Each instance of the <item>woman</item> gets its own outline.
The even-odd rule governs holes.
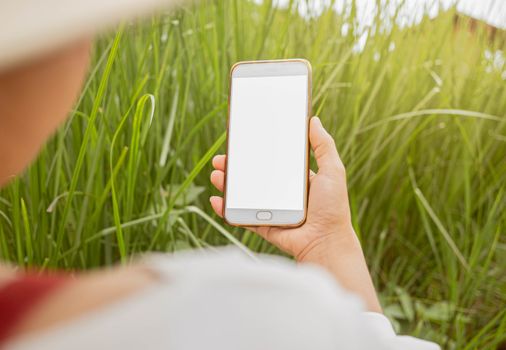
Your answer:
[[[87,273],[72,278],[64,274],[37,277],[5,267],[0,267],[0,347],[11,349],[137,349],[142,347],[153,349],[439,349],[438,345],[410,337],[396,336],[387,318],[383,315],[359,242],[353,230],[348,202],[345,171],[332,138],[324,129],[319,119],[315,117],[310,121],[310,140],[319,171],[311,177],[308,215],[305,225],[295,229],[257,228],[255,232],[295,258],[297,264],[284,259],[264,256],[254,260],[228,248],[213,252],[204,251],[144,257],[135,264]],[[32,160],[43,143],[66,117],[78,94],[89,63],[90,39],[75,39],[71,44],[69,40],[54,43],[43,50],[20,50],[14,61],[11,56],[3,61],[0,49],[0,185],[5,185]],[[225,154],[213,158],[212,184],[219,190],[223,190]],[[210,197],[211,204],[217,214],[222,215],[222,197]]]

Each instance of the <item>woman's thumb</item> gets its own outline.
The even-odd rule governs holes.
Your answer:
[[[309,133],[311,146],[313,150],[317,163],[320,172],[333,172],[339,170],[339,168],[344,168],[337,152],[334,140],[330,134],[325,130],[319,118],[315,116],[310,119],[310,128]]]

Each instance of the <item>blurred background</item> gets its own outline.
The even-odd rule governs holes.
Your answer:
[[[506,3],[502,1],[425,1],[379,0],[293,1],[203,0],[141,21],[125,23],[116,31],[97,38],[87,81],[68,122],[60,129],[26,173],[0,192],[0,259],[21,265],[80,270],[126,261],[136,253],[155,250],[169,252],[233,244],[258,252],[281,254],[275,248],[252,233],[226,225],[212,213],[207,197],[215,192],[209,184],[211,156],[224,150],[229,70],[234,61],[304,57],[313,64],[313,113],[319,115],[334,137],[347,170],[355,231],[359,235],[386,313],[398,331],[433,340],[446,349],[499,349],[506,339]]]

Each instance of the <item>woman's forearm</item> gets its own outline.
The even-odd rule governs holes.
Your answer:
[[[13,338],[21,337],[38,333],[44,330],[68,323],[71,320],[79,317],[92,311],[97,310],[143,290],[156,283],[158,279],[157,274],[142,266],[138,265],[126,267],[117,267],[107,270],[101,270],[72,277],[68,276],[68,281],[33,307],[16,328]]]
[[[310,249],[305,255],[300,258],[299,263],[311,263],[321,266],[331,273],[342,286],[352,292],[360,296],[364,301],[369,311],[383,313],[364,257],[360,243],[354,232],[350,227],[349,232],[329,235],[323,240]]]

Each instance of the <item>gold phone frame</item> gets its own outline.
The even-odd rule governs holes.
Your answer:
[[[310,62],[305,59],[297,58],[295,59],[265,60],[251,61],[243,61],[237,62],[231,67],[229,75],[229,86],[226,129],[227,133],[226,150],[227,157],[225,159],[225,173],[223,193],[223,206],[222,208],[223,218],[226,223],[232,226],[241,227],[278,227],[293,228],[302,226],[305,222],[307,218],[308,206],[309,182],[310,167],[309,160],[310,149],[309,132],[311,113],[312,97],[311,93],[312,89],[312,68]],[[304,203],[303,207],[304,213],[303,218],[299,223],[285,225],[273,224],[265,223],[267,224],[240,224],[229,222],[225,216],[227,193],[226,195],[227,185],[228,160],[230,117],[230,109],[232,78],[233,72],[236,67],[240,65],[247,64],[285,63],[289,63],[291,62],[297,62],[304,63],[308,69],[308,99],[307,103],[306,128],[306,178],[304,196]]]

